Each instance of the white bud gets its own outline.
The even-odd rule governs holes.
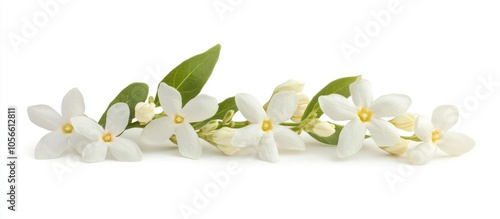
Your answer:
[[[335,125],[327,122],[319,122],[315,124],[312,129],[312,132],[321,137],[328,137],[334,134],[336,130],[335,129]]]
[[[300,92],[298,93],[296,93],[296,95],[298,99],[298,105],[297,109],[294,113],[291,119],[292,121],[297,123],[301,122],[301,119],[310,101],[310,99],[304,94]]]
[[[231,146],[223,146],[220,145],[216,146],[221,152],[228,156],[231,156],[235,154],[242,149],[241,147]]]
[[[391,154],[396,155],[401,155],[405,153],[408,149],[408,145],[409,145],[408,141],[402,138],[400,138],[399,142],[392,146],[381,146],[380,148],[385,151]]]
[[[301,119],[304,113],[307,106],[308,105],[303,106],[305,105],[299,105],[297,109],[294,113],[294,114],[291,119],[293,122],[297,123],[301,122]]]
[[[307,106],[309,104],[310,100],[304,93],[298,92],[296,94],[298,101],[298,105],[305,105]]]
[[[293,80],[289,80],[277,86],[274,90],[273,94],[284,91],[289,91],[297,93],[302,91],[305,85],[305,83],[303,82]]]
[[[215,130],[213,134],[211,139],[213,143],[215,143],[217,148],[226,155],[234,155],[234,154],[242,149],[241,147],[238,147],[231,144],[232,139],[234,135],[234,129],[226,127],[222,127],[221,129]]]
[[[155,115],[154,111],[155,107],[156,107],[154,103],[150,103],[140,102],[135,106],[135,116],[138,122],[139,121],[141,123],[147,123],[151,121],[154,117]]]
[[[391,120],[389,122],[393,124],[398,128],[409,132],[413,131],[414,129],[415,122],[418,115],[413,113],[405,113],[405,114],[397,116]]]
[[[214,130],[218,127],[219,123],[219,122],[215,120],[211,120],[213,121],[210,121],[201,128],[201,131],[204,132],[209,132]]]

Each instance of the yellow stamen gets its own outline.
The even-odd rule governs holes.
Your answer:
[[[273,127],[272,122],[269,120],[264,120],[262,123],[262,127],[261,127],[264,132],[271,131]]]
[[[67,123],[62,126],[62,130],[64,134],[70,134],[72,133],[74,128],[73,127],[71,124],[72,123]]]
[[[110,134],[109,132],[105,134],[101,137],[104,142],[112,142],[113,138],[111,134],[111,132]]]
[[[440,140],[441,136],[440,132],[438,130],[434,130],[432,133],[432,142],[435,143],[439,140]]]
[[[179,115],[175,115],[174,119],[174,123],[176,124],[180,124],[184,122],[184,117]]]
[[[360,120],[364,123],[369,122],[371,121],[372,113],[371,111],[366,109],[366,107],[365,109],[364,107],[360,109],[357,114]]]

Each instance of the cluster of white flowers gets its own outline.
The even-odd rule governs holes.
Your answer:
[[[383,150],[391,154],[404,156],[411,164],[425,164],[434,156],[438,148],[452,156],[458,156],[471,150],[475,144],[474,140],[463,134],[448,130],[459,120],[457,107],[445,105],[436,108],[431,119],[407,111],[412,102],[409,96],[400,94],[387,94],[374,99],[370,82],[359,77],[349,87],[352,103],[344,96],[337,94],[324,95],[317,97],[320,109],[333,121],[323,121],[316,117],[304,116],[311,100],[302,93],[304,83],[291,80],[277,86],[268,102],[263,105],[250,94],[242,93],[234,95],[237,109],[248,120],[240,123],[231,121],[234,111],[229,111],[223,121],[216,119],[204,123],[203,127],[196,130],[193,125],[210,119],[217,113],[219,106],[215,98],[205,95],[198,95],[183,105],[182,96],[179,91],[165,83],[159,85],[157,94],[163,112],[155,115],[156,106],[152,97],[146,102],[139,102],[135,107],[135,121],[143,130],[140,137],[144,143],[167,143],[171,141],[178,145],[180,155],[197,160],[202,155],[202,144],[200,137],[215,146],[226,155],[233,155],[245,147],[251,146],[255,148],[262,159],[269,162],[277,162],[279,158],[278,148],[303,151],[306,146],[300,135],[303,130],[320,138],[338,137],[337,152],[338,157],[343,158],[356,154],[364,144],[365,138],[370,137]],[[95,162],[105,160],[108,149],[117,160],[126,161],[138,161],[142,159],[141,149],[135,142],[120,136],[130,123],[129,119],[130,109],[126,103],[117,103],[108,108],[105,127],[84,115],[85,106],[82,95],[76,88],[69,91],[63,99],[61,115],[47,105],[36,105],[28,108],[28,114],[32,122],[41,127],[51,131],[40,140],[35,150],[36,159],[56,158],[61,155],[69,145],[81,154],[83,162]],[[415,135],[408,137],[400,136],[399,129],[409,132],[414,131]],[[411,148],[410,140],[422,142]],[[334,121],[348,121],[345,125],[335,124]]]
[[[82,161],[87,162],[93,162],[105,160],[108,148],[116,159],[124,161],[139,161],[143,158],[141,152],[137,144],[129,139],[118,137],[125,129],[128,124],[129,114],[130,113],[128,105],[124,103],[118,103],[109,108],[105,129],[96,122],[88,117],[84,116],[84,111],[85,107],[82,94],[76,88],[69,91],[62,100],[62,117],[52,108],[46,105],[36,105],[28,108],[28,114],[31,121],[37,125],[48,130],[52,131],[41,139],[35,149],[35,157],[38,159],[46,159],[55,158],[61,155],[70,144],[76,151],[82,155]]]

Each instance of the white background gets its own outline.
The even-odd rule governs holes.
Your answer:
[[[238,173],[231,176],[229,184],[219,190],[193,218],[365,218],[374,216],[387,218],[458,217],[499,218],[498,206],[500,194],[498,171],[500,148],[498,144],[499,104],[500,87],[486,88],[480,80],[500,81],[500,22],[499,5],[490,1],[460,1],[400,0],[397,12],[378,33],[371,32],[370,42],[347,62],[339,45],[343,42],[353,45],[357,28],[363,30],[377,20],[370,14],[387,10],[390,1],[294,1],[218,0],[232,9],[220,17],[213,6],[214,0],[170,1],[67,1],[38,28],[38,32],[15,50],[7,34],[23,36],[24,18],[30,20],[44,12],[39,4],[49,0],[33,1],[1,1],[2,58],[2,113],[10,105],[18,106],[19,136],[18,203],[16,212],[8,212],[5,200],[7,187],[5,166],[1,168],[2,218],[109,218],[119,216],[127,218],[182,218],[179,206],[191,206],[196,192],[214,184],[209,174],[224,171],[227,165],[237,165]],[[376,96],[389,93],[402,93],[410,95],[414,101],[409,110],[430,116],[434,107],[443,104],[465,105],[460,124],[455,128],[475,138],[477,146],[469,153],[457,158],[451,158],[441,154],[426,166],[407,166],[403,159],[386,155],[369,141],[357,155],[341,160],[337,158],[335,148],[316,143],[304,134],[308,151],[298,153],[280,150],[281,159],[276,165],[262,161],[252,149],[231,157],[224,156],[207,144],[199,161],[181,157],[175,146],[143,147],[143,162],[127,163],[109,159],[101,163],[82,164],[77,156],[69,152],[55,160],[34,160],[34,148],[38,141],[47,131],[31,123],[26,114],[27,106],[44,103],[60,110],[61,99],[71,88],[78,87],[85,97],[87,115],[97,120],[108,104],[123,87],[134,81],[145,81],[155,88],[157,81],[182,61],[217,44],[223,45],[220,58],[211,78],[202,92],[222,100],[239,92],[251,93],[264,103],[277,84],[291,78],[306,82],[305,94],[312,96],[330,81],[343,76],[361,75],[372,82]],[[400,182],[391,186],[386,176],[399,177]],[[1,157],[5,164],[6,142]],[[483,95],[479,100],[476,92],[478,88]],[[6,119],[0,119],[4,128]],[[1,139],[5,142],[5,129]]]

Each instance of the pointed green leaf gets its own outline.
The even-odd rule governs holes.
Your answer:
[[[197,130],[201,128],[210,121],[213,120],[220,119],[221,121],[229,110],[233,110],[237,113],[238,109],[235,102],[235,98],[234,97],[230,97],[220,103],[219,102],[219,107],[217,113],[212,117],[208,119],[198,123],[194,124],[193,127],[196,131]]]
[[[135,107],[138,102],[145,102],[148,96],[149,88],[147,84],[143,83],[132,83],[122,90],[116,97],[109,105],[104,114],[100,117],[99,124],[103,127],[105,127],[108,109],[113,105],[117,103],[122,102],[126,103],[129,107],[130,111],[129,124],[135,116]]]
[[[355,76],[351,77],[347,77],[338,79],[332,82],[327,85],[314,96],[308,105],[302,117],[302,121],[308,118],[310,114],[316,112],[316,118],[319,118],[323,113],[323,112],[319,106],[318,99],[320,96],[334,94],[338,94],[343,96],[347,98],[348,97],[350,96],[349,85],[355,81],[360,76]]]
[[[170,86],[176,88],[180,93],[182,97],[182,105],[184,106],[187,102],[195,97],[199,94],[211,75],[214,68],[218,60],[221,46],[218,44],[205,52],[192,57],[183,62],[175,68],[163,78],[162,82],[164,82]],[[155,104],[159,105],[158,95],[156,93]]]

